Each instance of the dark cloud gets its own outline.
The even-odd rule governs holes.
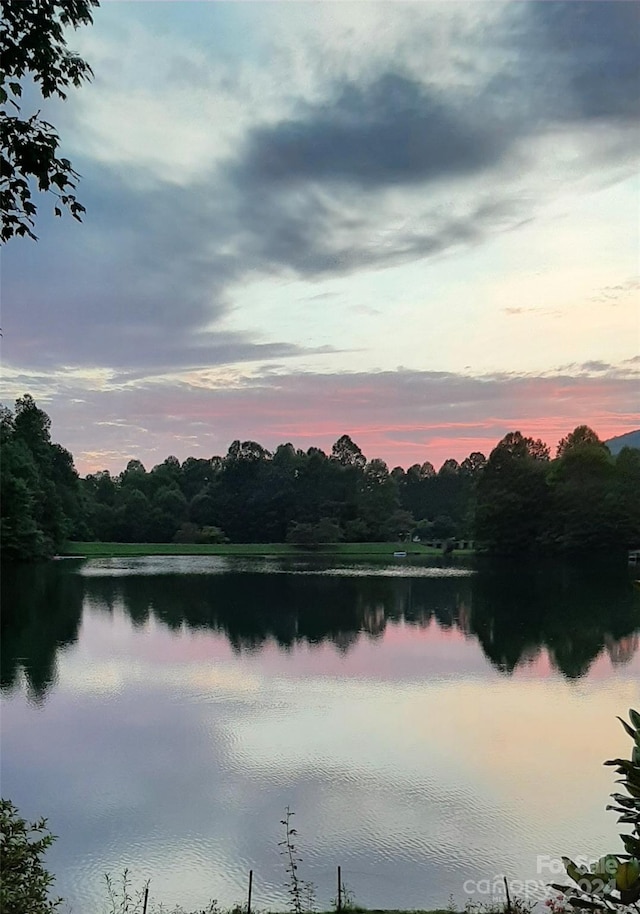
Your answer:
[[[566,364],[557,369],[557,373],[575,378],[585,376],[594,377],[605,377],[609,379],[633,379],[637,381],[637,374],[634,367],[640,360],[639,356],[622,361],[618,366],[602,360],[590,360],[578,363],[574,362]]]
[[[330,201],[312,184],[289,193],[270,187],[256,191],[253,196],[238,194],[238,217],[240,226],[253,226],[253,231],[242,230],[242,248],[246,263],[264,274],[277,270],[309,277],[348,275],[362,269],[397,265],[476,244],[494,233],[514,229],[529,220],[528,214],[520,202],[511,200],[481,201],[461,215],[455,215],[453,204],[447,211],[438,206],[431,209],[425,199],[425,210],[412,220],[410,226],[402,226],[390,235],[383,231],[385,214],[375,213],[377,201],[372,199],[368,208],[366,199],[346,195],[337,203]]]
[[[174,369],[287,357],[317,351],[288,343],[262,340],[259,332],[252,334],[215,330],[215,325],[228,311],[227,288],[252,270],[251,257],[224,252],[229,242],[243,238],[237,215],[225,209],[225,199],[208,186],[186,188],[164,185],[147,190],[131,190],[107,169],[88,167],[82,186],[82,199],[88,209],[84,224],[55,220],[47,211],[47,200],[42,200],[38,244],[20,239],[13,241],[4,258],[2,284],[4,304],[5,358],[14,365],[29,365],[35,369],[62,366],[106,366],[117,369],[162,372]]]
[[[277,266],[306,275],[349,272],[356,269],[436,255],[459,246],[472,244],[491,233],[520,225],[534,216],[537,199],[512,200],[500,175],[532,167],[525,154],[529,140],[597,119],[608,122],[607,151],[597,147],[603,137],[594,135],[591,168],[601,173],[606,157],[624,163],[637,151],[626,128],[638,116],[638,61],[640,57],[636,5],[621,3],[530,3],[510,8],[496,32],[486,35],[478,54],[493,55],[492,67],[470,87],[453,84],[437,90],[391,67],[362,82],[336,81],[323,103],[300,104],[288,118],[250,130],[237,158],[227,167],[228,184],[236,190],[237,212],[247,256],[267,269]],[[491,205],[481,198],[466,214],[456,215],[456,198],[444,214],[431,200],[433,187],[461,176],[486,182],[477,199],[490,187],[494,190]],[[384,193],[394,187],[413,192],[412,207],[423,207],[412,227],[380,242],[380,226],[390,216],[383,209]],[[589,140],[582,139],[583,168],[589,168]]]
[[[87,164],[81,197],[88,210],[83,226],[69,220],[53,220],[42,200],[38,245],[22,240],[13,241],[4,257],[2,287],[4,303],[5,359],[13,365],[39,369],[60,366],[103,366],[126,372],[146,373],[290,357],[319,350],[267,339],[259,333],[233,333],[215,328],[229,311],[229,290],[237,283],[274,273],[311,276],[336,275],[383,264],[396,264],[478,242],[488,233],[517,223],[516,209],[504,203],[481,204],[462,218],[439,212],[421,220],[418,228],[398,230],[391,241],[383,241],[355,200],[334,203],[311,188],[292,196],[267,189],[251,193],[239,186],[222,187],[212,180],[184,188],[165,184],[137,190],[127,187],[111,170]]]
[[[3,280],[4,294],[12,306],[7,318],[7,356],[16,361],[24,357],[37,358],[36,364],[164,365],[190,359],[184,349],[195,346],[189,333],[223,313],[221,302],[208,292],[224,284],[219,257],[216,272],[201,258],[201,219],[196,208],[182,208],[174,187],[146,193],[132,191],[107,169],[88,167],[81,188],[87,214],[81,227],[69,220],[53,223],[42,200],[38,245],[13,241],[5,262]]]
[[[240,283],[265,276],[328,276],[434,256],[477,243],[495,232],[511,229],[533,217],[537,203],[534,192],[512,200],[501,177],[530,166],[519,157],[526,140],[581,121],[606,120],[611,133],[628,124],[638,111],[638,5],[627,2],[508,4],[502,21],[471,50],[491,66],[473,68],[467,82],[453,80],[438,90],[401,70],[402,48],[398,48],[398,66],[386,65],[360,81],[337,79],[325,89],[325,103],[296,103],[288,117],[250,130],[233,158],[198,182],[182,187],[148,177],[146,185],[135,188],[133,178],[87,160],[73,162],[85,175],[78,194],[89,210],[83,225],[50,217],[43,199],[39,219],[40,243],[13,241],[4,255],[2,285],[6,360],[12,364],[39,367],[94,365],[150,372],[297,355],[302,349],[255,333],[238,334],[215,330],[232,306],[231,289]],[[465,201],[452,194],[448,206],[434,200],[434,189],[463,178]],[[629,156],[627,139],[614,148],[616,156]],[[407,191],[400,202],[389,202],[389,190]],[[400,218],[403,204],[411,209],[407,223]]]
[[[495,60],[488,76],[477,75],[473,88],[454,85],[437,91],[399,70],[387,69],[366,82],[340,81],[323,103],[300,104],[294,114],[274,124],[251,129],[234,168],[236,181],[253,189],[311,183],[346,184],[367,190],[399,185],[423,185],[451,176],[476,174],[499,163],[515,141],[544,129],[545,123],[585,119],[637,119],[640,114],[640,14],[638,4],[623,2],[540,2],[534,1],[506,13],[502,25],[492,34],[485,34],[480,54],[493,54]]]
[[[589,375],[605,373],[614,370],[611,365],[601,360],[590,360],[583,363],[578,367],[581,373],[587,374]]]
[[[533,27],[531,35],[539,40],[539,49],[551,66],[548,77],[565,84],[568,91],[560,112],[566,116],[585,119],[636,120],[640,114],[640,6],[636,3],[614,0],[596,2],[573,0],[573,2],[531,2],[528,7]]]
[[[468,108],[456,112],[450,101],[439,97],[414,80],[393,71],[381,75],[368,85],[357,85],[349,81],[339,87],[335,97],[324,104],[305,106],[297,117],[251,131],[237,171],[238,180],[258,185],[313,181],[345,182],[365,188],[402,184],[424,183],[445,176],[473,173],[495,162],[503,155],[509,138],[493,124],[485,124]]]

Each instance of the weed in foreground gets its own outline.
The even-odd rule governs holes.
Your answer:
[[[359,905],[356,900],[354,891],[343,881],[341,881],[340,905],[337,897],[331,898],[331,904],[335,912],[346,912],[346,914],[358,914],[367,910]]]
[[[114,881],[109,874],[105,874],[105,880],[108,903],[107,914],[143,914],[145,898],[148,894],[149,880],[142,887],[134,892],[129,870],[125,868],[118,882]]]
[[[288,805],[285,809],[285,817],[281,822],[285,831],[285,838],[277,844],[282,848],[281,853],[285,858],[285,868],[288,876],[287,889],[293,914],[302,914],[305,910],[304,900],[307,900],[306,911],[313,911],[315,904],[315,888],[312,883],[301,880],[298,874],[298,867],[301,860],[295,840],[297,836],[297,832],[290,822],[294,814]]]
[[[466,914],[533,914],[536,903],[531,903],[521,898],[515,897],[508,903],[505,901],[487,903],[467,902],[464,910]]]

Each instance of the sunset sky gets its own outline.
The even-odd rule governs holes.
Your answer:
[[[48,199],[39,197],[38,241],[12,240],[4,249],[2,279],[3,403],[29,391],[53,419],[53,438],[71,450],[81,473],[104,468],[119,472],[133,456],[150,467],[167,457],[223,455],[233,439],[329,448],[345,432],[371,457],[381,457],[393,466],[489,451],[506,432],[518,429],[554,444],[576,425],[590,423],[604,439],[640,426],[639,228],[640,4],[623,2],[278,2],[139,2],[103,2],[92,25],[69,35],[69,44],[93,66],[95,79],[59,103],[32,102],[59,129],[63,152],[83,176],[77,196],[88,209],[83,224],[53,218]]]

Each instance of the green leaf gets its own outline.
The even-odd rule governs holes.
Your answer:
[[[629,725],[624,719],[618,716],[617,718],[622,724],[625,730],[630,737],[635,740],[636,730]]]
[[[617,870],[616,877],[616,886],[619,891],[630,891],[640,879],[640,863],[637,859],[631,858],[630,860],[620,863]]]
[[[570,858],[562,857],[562,862],[569,877],[577,883],[588,871],[583,867],[577,867],[575,863]]]

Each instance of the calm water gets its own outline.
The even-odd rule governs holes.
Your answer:
[[[428,565],[390,559],[390,563],[340,565],[165,557],[158,559],[68,561],[3,574],[2,709],[2,794],[14,800],[26,817],[46,815],[58,839],[48,858],[60,891],[81,914],[102,911],[103,875],[129,869],[139,883],[150,876],[153,899],[195,907],[214,897],[226,905],[245,900],[248,869],[254,869],[254,904],[262,908],[286,902],[281,820],[286,805],[294,809],[303,878],[314,883],[321,907],[334,896],[336,865],[361,904],[382,907],[426,907],[466,901],[475,881],[507,874],[512,880],[555,880],[556,874],[538,870],[538,855],[598,855],[621,848],[614,815],[604,810],[614,777],[601,761],[629,750],[628,742],[615,718],[640,699],[640,592],[634,591],[626,565],[604,568]]]

